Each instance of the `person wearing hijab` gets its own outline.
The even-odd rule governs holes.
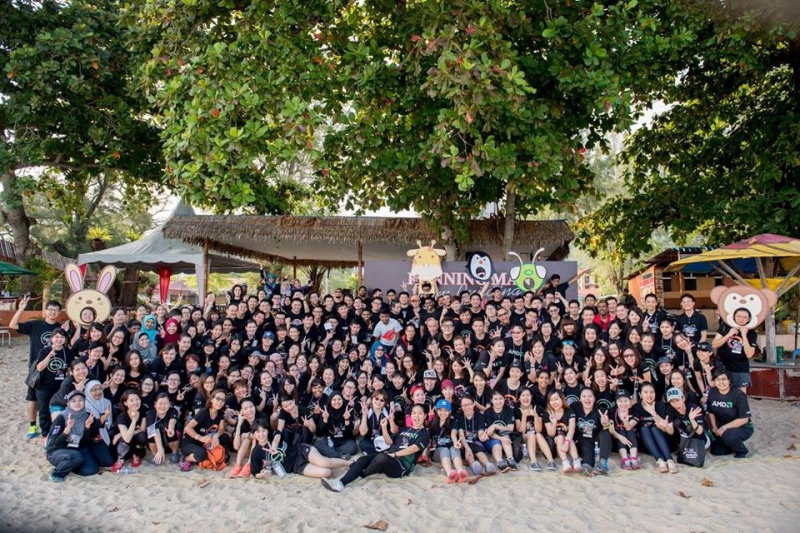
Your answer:
[[[106,446],[110,446],[111,442],[109,432],[113,426],[112,414],[113,408],[111,402],[103,394],[103,388],[101,382],[97,380],[90,380],[86,385],[84,389],[86,393],[85,403],[86,411],[93,416],[98,421],[99,435]]]
[[[349,460],[351,456],[357,453],[358,448],[353,435],[355,415],[352,408],[348,407],[341,393],[337,391],[332,394],[326,406],[322,409],[318,431],[318,437],[314,445],[324,457]]]
[[[113,459],[110,454],[108,448],[102,440],[97,441],[99,423],[95,416],[87,411],[85,403],[85,394],[81,391],[75,390],[68,395],[66,409],[59,414],[53,422],[47,440],[46,453],[48,461],[54,466],[48,477],[54,482],[63,482],[68,474],[72,472],[82,476],[96,475],[100,467],[107,467],[113,465]]]
[[[178,344],[180,337],[180,325],[178,320],[174,317],[167,320],[161,332],[162,340],[163,345],[172,344]]]
[[[151,314],[144,317],[142,321],[142,326],[141,333],[146,333],[150,339],[151,344],[155,346],[156,342],[156,338],[158,334],[158,324],[156,316]]]

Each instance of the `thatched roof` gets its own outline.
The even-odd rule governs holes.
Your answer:
[[[290,262],[295,261],[299,264],[318,264],[334,267],[354,266],[357,262],[357,242],[363,243],[363,260],[393,260],[406,259],[405,251],[414,247],[417,240],[427,243],[438,238],[421,218],[356,217],[352,216],[317,217],[311,216],[252,216],[248,215],[196,216],[176,215],[168,220],[162,230],[165,237],[180,239],[193,244],[202,244],[208,240],[210,249],[218,251],[261,260]],[[540,259],[561,260],[569,253],[569,243],[574,237],[564,220],[548,221],[516,221],[513,250],[522,255],[534,252],[539,248],[546,248]],[[470,237],[464,251],[480,250],[501,255],[504,219],[496,217],[470,222]]]

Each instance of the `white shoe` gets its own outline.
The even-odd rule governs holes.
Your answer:
[[[344,486],[339,479],[331,478],[322,478],[321,482],[325,488],[333,492],[343,492]]]

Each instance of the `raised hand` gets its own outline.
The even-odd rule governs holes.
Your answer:
[[[327,407],[325,407],[322,411],[322,415],[323,421],[327,423],[329,419],[329,413],[327,409]],[[318,410],[320,406],[316,406],[318,407],[314,410]]]

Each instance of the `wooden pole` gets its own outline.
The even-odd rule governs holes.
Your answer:
[[[203,281],[199,298],[200,301],[204,301],[206,295],[208,291],[208,285],[209,281],[208,277],[210,272],[209,253],[209,240],[205,238],[203,245]]]
[[[360,239],[357,242],[357,260],[358,264],[357,269],[357,286],[360,287],[363,285],[363,245]]]
[[[295,255],[293,258],[293,279],[297,279],[297,259]]]

